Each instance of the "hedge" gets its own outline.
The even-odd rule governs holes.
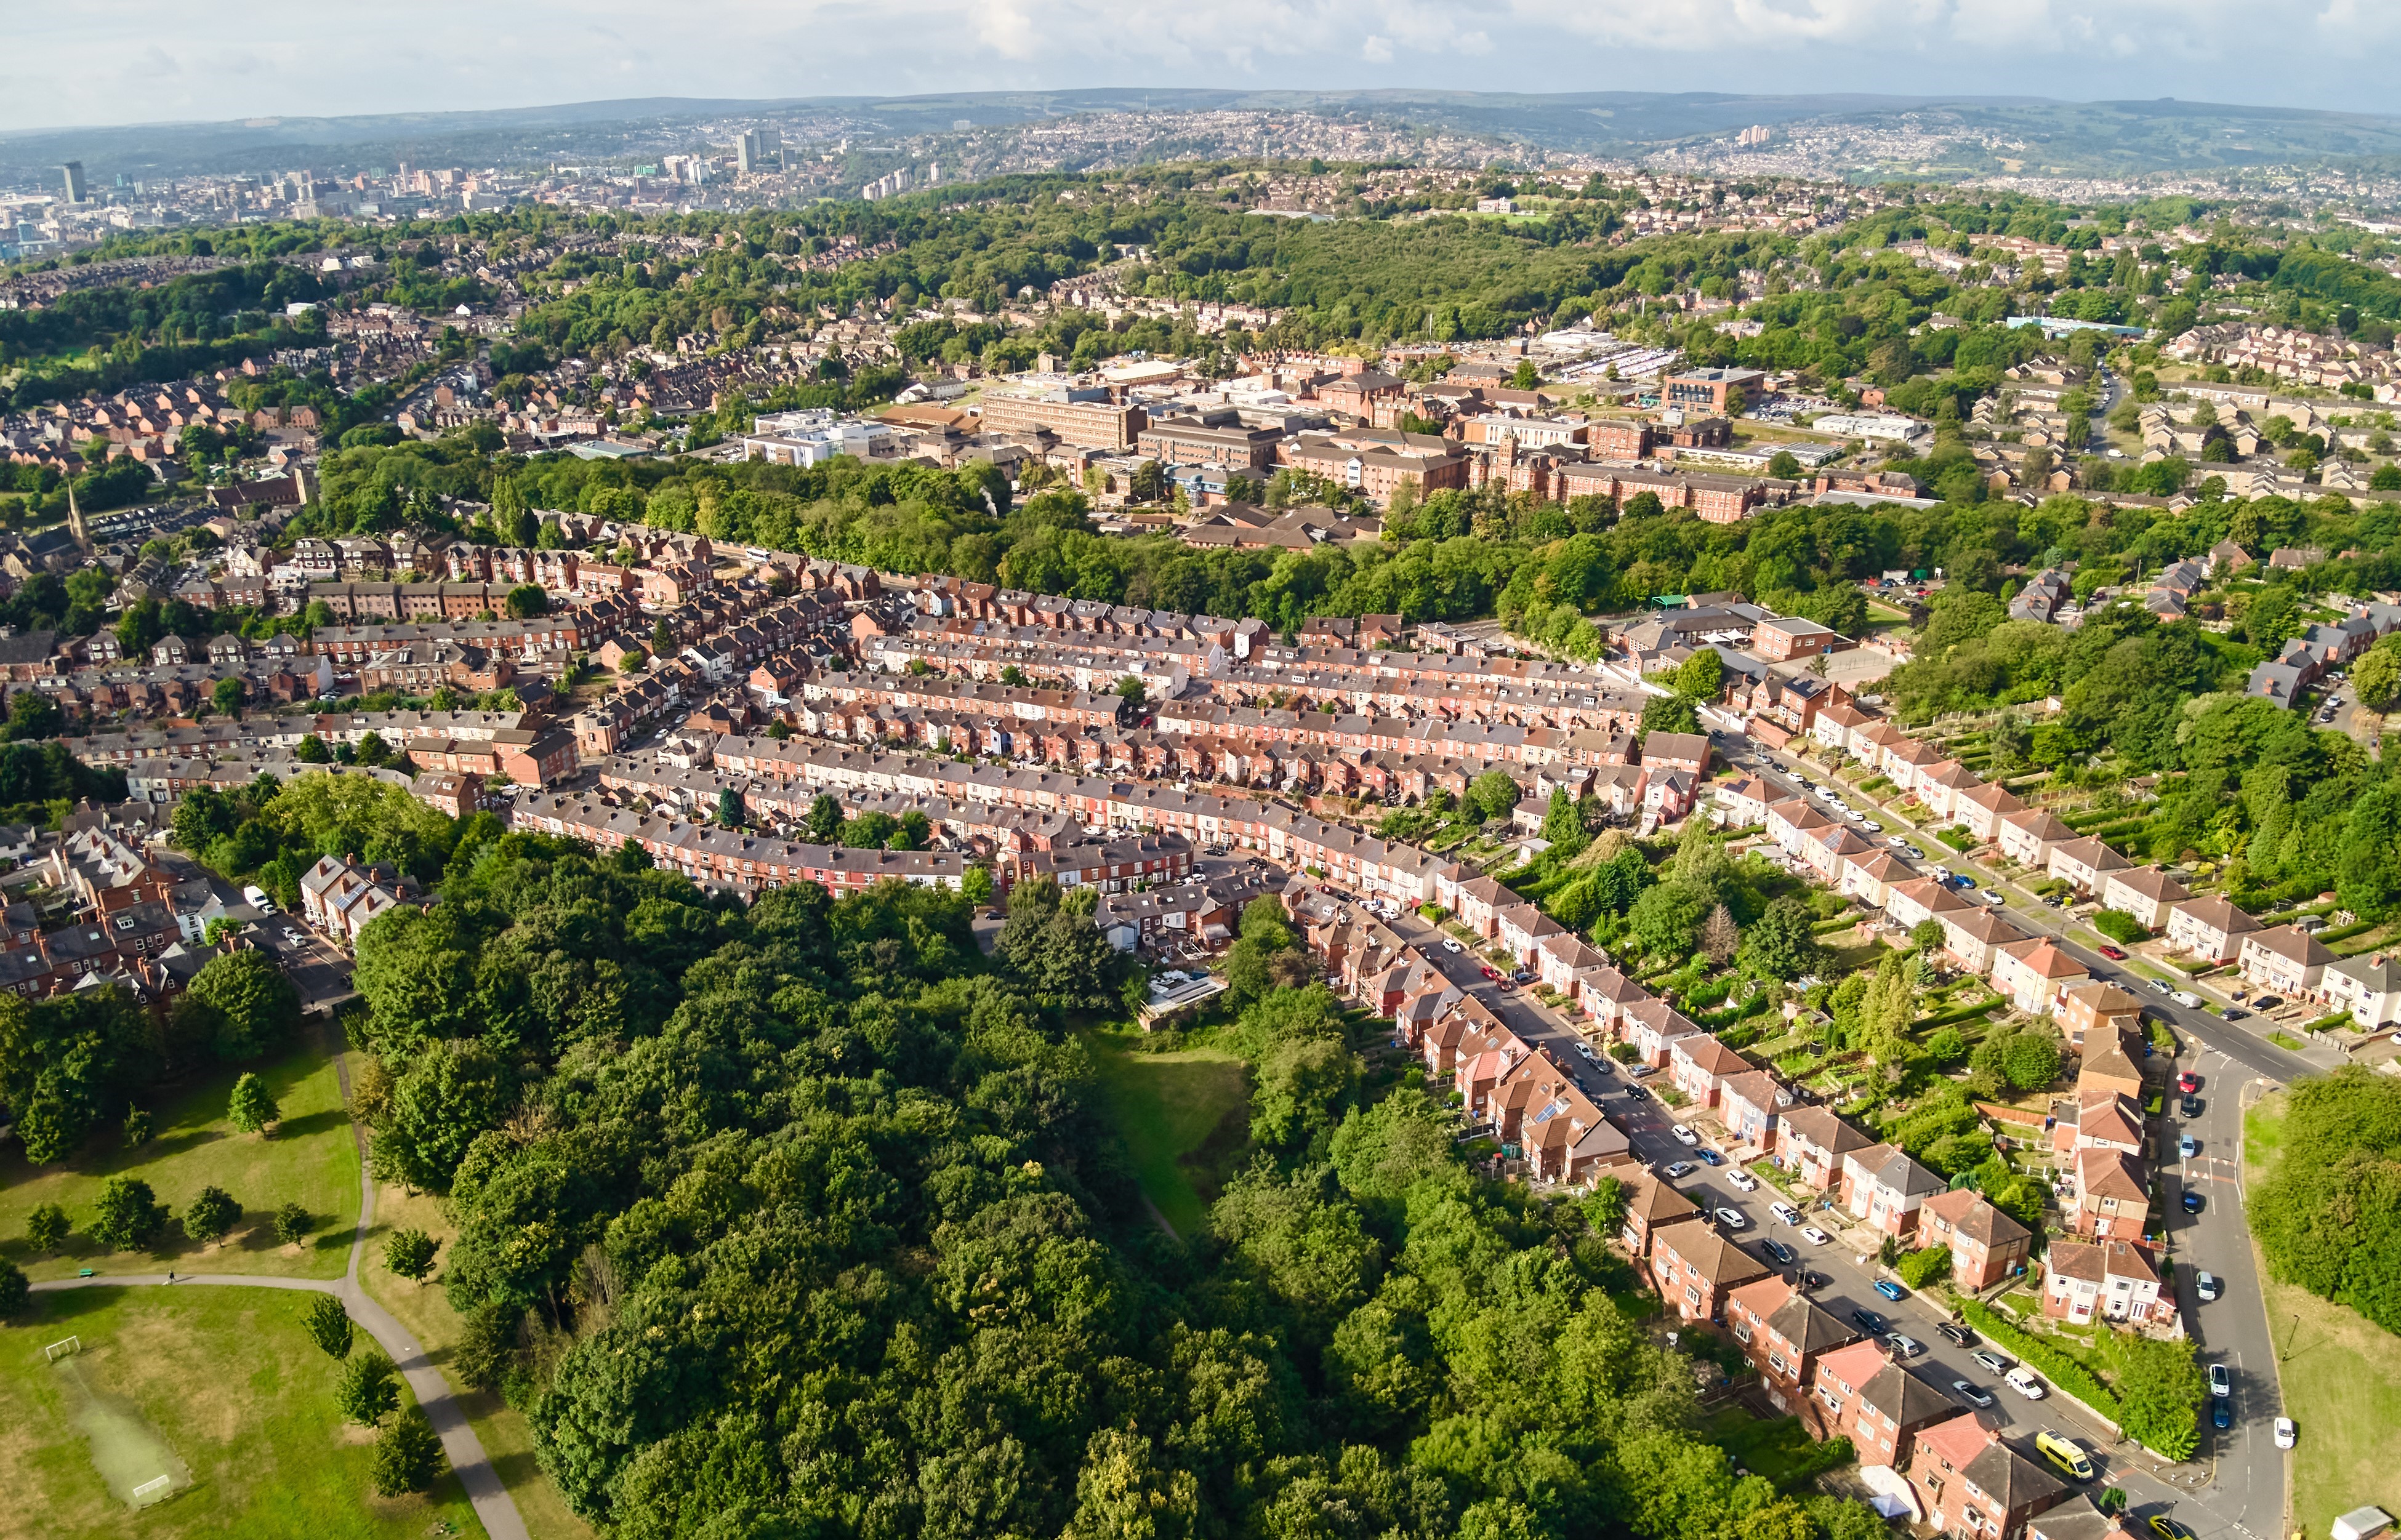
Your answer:
[[[1937,838],[1955,851],[1963,852],[1972,849],[1977,841],[1964,827],[1954,827],[1935,831]]]
[[[1931,1282],[1948,1275],[1951,1264],[1951,1251],[1944,1247],[1929,1247],[1904,1254],[1896,1265],[1896,1270],[1904,1283],[1912,1289],[1921,1291]]]
[[[2119,909],[2105,908],[2096,912],[2091,920],[2093,929],[2123,946],[2134,946],[2147,939],[2148,932],[2133,915]]]
[[[2027,1333],[1980,1302],[1963,1302],[1961,1312],[1974,1327],[2041,1372],[2065,1393],[2079,1400],[2110,1422],[2123,1426],[2123,1411],[2120,1403],[2087,1366],[2067,1353]]]

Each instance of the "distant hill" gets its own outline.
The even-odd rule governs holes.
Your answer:
[[[1917,172],[1956,176],[2010,170],[2077,176],[2215,170],[2270,163],[2309,163],[2401,155],[2401,116],[2183,102],[2070,102],[2027,98],[1607,92],[1533,94],[1422,90],[1263,91],[1125,88],[1047,92],[981,92],[904,97],[835,97],[754,101],[653,98],[472,112],[300,117],[29,130],[0,134],[0,183],[46,182],[61,160],[79,158],[94,178],[271,172],[298,166],[350,170],[398,162],[515,165],[641,156],[697,144],[705,129],[748,118],[872,135],[948,135],[962,122],[982,130],[1083,113],[1271,112],[1361,120],[1562,151],[1632,157],[1696,147],[1756,123],[1837,141],[1847,131],[1864,135],[1857,171]],[[1942,154],[1897,159],[1883,151],[1897,137],[1943,137]]]

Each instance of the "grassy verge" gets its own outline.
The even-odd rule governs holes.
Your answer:
[[[243,1536],[254,1540],[412,1540],[445,1523],[460,1535],[483,1534],[455,1479],[446,1473],[430,1494],[388,1501],[371,1494],[371,1436],[344,1424],[333,1402],[336,1366],[312,1344],[299,1322],[309,1294],[233,1288],[76,1290],[37,1297],[39,1305],[0,1329],[0,1473],[9,1495],[0,1506],[0,1537]],[[135,1518],[93,1465],[91,1441],[76,1421],[73,1382],[45,1360],[42,1346],[73,1333],[84,1342],[74,1370],[91,1392],[139,1419],[188,1467],[193,1484]]]
[[[1245,1067],[1240,1057],[1218,1049],[1193,1048],[1164,1054],[1138,1054],[1097,1035],[1089,1040],[1108,1109],[1127,1144],[1140,1188],[1180,1235],[1196,1235],[1206,1221],[1207,1206],[1246,1137],[1248,1095]]]
[[[426,1351],[429,1361],[442,1370],[535,1540],[590,1540],[594,1531],[568,1507],[558,1490],[538,1465],[530,1428],[523,1415],[496,1395],[469,1389],[449,1367],[463,1327],[438,1281],[440,1262],[455,1234],[439,1200],[429,1194],[411,1194],[387,1183],[378,1187],[375,1222],[361,1270],[361,1286],[410,1330]],[[419,1229],[439,1241],[435,1274],[421,1285],[394,1275],[382,1262],[383,1237],[397,1229]]]
[[[2264,1306],[2276,1350],[2284,1407],[2299,1430],[2290,1466],[2294,1522],[2304,1534],[2324,1535],[2335,1517],[2367,1504],[2401,1513],[2401,1341],[2353,1311],[2271,1277],[2260,1267]],[[2246,1181],[2255,1192],[2282,1153],[2282,1095],[2267,1097],[2245,1116]]]
[[[224,1070],[195,1077],[170,1089],[154,1107],[154,1138],[139,1149],[125,1150],[116,1129],[102,1130],[74,1157],[48,1167],[28,1166],[13,1141],[0,1152],[0,1252],[35,1278],[67,1276],[87,1266],[103,1271],[245,1273],[332,1278],[342,1273],[360,1199],[358,1157],[332,1059],[313,1043],[259,1070],[278,1102],[284,1121],[272,1139],[237,1132],[224,1116],[236,1070]],[[85,1236],[97,1194],[106,1179],[122,1172],[138,1176],[178,1215],[204,1186],[219,1186],[242,1205],[245,1217],[223,1244],[202,1250],[170,1224],[152,1252],[111,1255]],[[63,1206],[75,1231],[62,1252],[55,1257],[34,1254],[23,1240],[30,1210],[48,1202]],[[302,1204],[318,1226],[311,1241],[297,1247],[279,1247],[270,1229],[273,1211],[287,1201]]]

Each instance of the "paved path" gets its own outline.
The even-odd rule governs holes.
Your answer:
[[[173,1286],[251,1287],[331,1294],[341,1301],[350,1315],[365,1329],[399,1370],[443,1445],[446,1456],[490,1540],[529,1540],[528,1531],[441,1372],[430,1363],[420,1343],[390,1312],[364,1293],[358,1279],[374,1213],[376,1187],[369,1166],[364,1128],[351,1124],[361,1159],[361,1206],[344,1275],[336,1281],[246,1274],[185,1274],[174,1279]],[[36,1293],[94,1288],[169,1286],[165,1274],[107,1274],[35,1282],[31,1287]],[[350,1095],[348,1071],[337,1035],[331,1043],[345,1102]]]

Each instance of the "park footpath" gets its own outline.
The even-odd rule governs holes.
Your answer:
[[[413,1334],[361,1288],[360,1271],[374,1217],[376,1185],[369,1162],[365,1130],[354,1121],[351,1125],[361,1162],[361,1206],[344,1276],[334,1281],[243,1274],[105,1274],[35,1282],[31,1287],[35,1293],[90,1288],[194,1286],[262,1288],[329,1294],[341,1301],[349,1315],[367,1331],[402,1374],[442,1444],[446,1455],[490,1540],[530,1540],[527,1526],[441,1372],[433,1367]],[[329,1023],[327,1029],[345,1106],[351,1092],[340,1028]]]

